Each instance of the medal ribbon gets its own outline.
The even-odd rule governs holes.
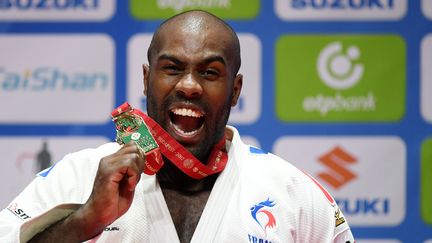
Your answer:
[[[151,118],[138,109],[131,108],[131,107],[127,102],[112,112],[113,115],[119,114],[127,110],[132,113],[142,117],[145,123],[149,129],[159,147],[161,153],[187,175],[195,179],[201,179],[208,176],[222,171],[225,167],[228,160],[228,156],[225,150],[225,136],[216,144],[211,152],[206,165],[200,161],[191,153],[187,150],[178,142],[173,138],[157,123]],[[158,162],[156,161],[147,161],[151,165]],[[149,160],[153,158],[145,158]]]

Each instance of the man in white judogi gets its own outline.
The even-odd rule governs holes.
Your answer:
[[[163,153],[165,164],[156,176],[142,173],[147,158],[133,141],[124,145],[112,143],[70,154],[50,168],[41,172],[27,188],[5,209],[0,212],[0,242],[76,242],[80,241],[99,242],[312,242],[354,242],[349,226],[334,200],[319,183],[290,164],[276,156],[243,143],[238,132],[234,127],[226,126],[231,107],[236,105],[242,87],[243,77],[238,72],[240,65],[240,47],[236,33],[222,20],[204,11],[190,11],[175,16],[164,22],[155,33],[148,52],[149,65],[144,65],[144,93],[147,97],[147,114],[169,134],[169,138],[159,145],[168,148],[178,148],[172,144],[178,143],[191,154],[179,165],[168,153]],[[217,155],[226,154],[228,160],[217,158],[212,160],[214,150]]]

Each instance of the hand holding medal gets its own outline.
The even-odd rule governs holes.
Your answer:
[[[155,174],[162,166],[164,162],[160,153],[159,147],[142,118],[138,115],[133,113],[133,108],[127,103],[125,103],[116,109],[111,113],[112,119],[115,123],[116,127],[116,142],[120,144],[125,144],[131,141],[131,140],[135,142],[145,156],[144,173],[150,175]]]

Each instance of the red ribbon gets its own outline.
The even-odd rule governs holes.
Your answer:
[[[164,129],[151,118],[138,109],[130,108],[132,107],[126,102],[120,106],[111,113],[115,116],[127,110],[134,114],[138,115],[143,118],[144,122],[145,122],[160,148],[160,152],[186,174],[195,179],[201,179],[208,176],[222,171],[225,167],[228,160],[228,156],[225,150],[225,136],[215,145],[208,159],[208,163],[206,166],[167,133]],[[145,158],[150,165],[159,165],[161,161],[151,161],[154,156]]]

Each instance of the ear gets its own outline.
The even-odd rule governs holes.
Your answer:
[[[147,92],[149,79],[149,65],[145,64],[142,65],[143,71],[143,80],[144,88],[143,92],[145,96],[147,96]]]
[[[241,74],[237,74],[234,80],[233,86],[233,90],[232,97],[231,106],[233,107],[236,105],[241,92],[243,79],[243,75]]]

